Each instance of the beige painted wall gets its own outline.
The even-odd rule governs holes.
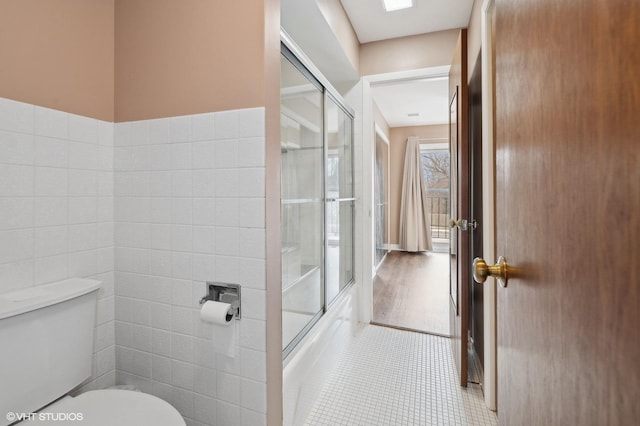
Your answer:
[[[338,0],[317,0],[317,4],[322,14],[334,33],[339,43],[355,70],[359,70],[359,59],[360,43],[349,19],[340,1]]]
[[[389,162],[390,174],[389,178],[390,186],[389,194],[390,212],[390,244],[399,244],[399,222],[401,203],[401,192],[404,169],[404,162],[406,147],[406,141],[409,136],[417,136],[421,138],[444,138],[448,140],[449,134],[449,128],[448,124],[436,125],[408,127],[396,127],[390,129],[390,151]],[[432,141],[438,143],[447,142],[446,141]],[[428,143],[428,141],[421,141],[421,143]]]
[[[187,3],[165,0],[59,0],[55,1],[27,0],[0,0],[0,96],[108,121],[127,121],[259,106],[265,105],[264,55],[265,25],[265,0],[248,0],[241,2],[214,2],[206,0],[191,0]]]
[[[450,30],[373,42],[362,44],[360,48],[360,76],[391,72],[412,70],[437,66],[450,65],[456,43],[459,29]]]
[[[7,98],[77,114],[113,122],[114,111],[114,0],[59,0],[53,1],[31,0],[0,0],[0,97]]]
[[[473,70],[479,53],[481,49],[481,13],[483,0],[475,0],[472,10],[468,27],[467,35],[468,65],[468,80],[470,81],[473,74]]]
[[[205,0],[191,0],[187,2],[171,0],[115,0],[115,119],[119,122],[261,106],[265,105],[264,55],[265,19],[265,0],[250,0],[225,2]]]

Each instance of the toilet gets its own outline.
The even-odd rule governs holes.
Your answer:
[[[87,426],[185,426],[185,421],[174,407],[160,398],[145,393],[119,389],[92,390],[71,398],[67,393],[91,377],[92,367],[95,316],[97,293],[102,282],[89,279],[73,278],[55,283],[0,294],[0,340],[2,347],[0,354],[0,426],[8,425],[23,420],[20,424],[81,424]]]

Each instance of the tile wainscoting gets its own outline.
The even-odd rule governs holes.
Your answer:
[[[103,283],[98,295],[93,371],[91,379],[82,389],[100,388],[115,384],[114,299],[114,276],[113,123],[107,122],[7,99],[0,97],[0,293],[74,277],[85,277],[97,279]]]
[[[98,303],[93,377],[77,391],[130,383],[173,404],[190,425],[232,424],[257,426],[266,423],[265,226],[265,140],[264,107],[114,124],[11,100],[0,98],[0,293],[76,276],[96,278],[103,282]],[[242,319],[236,322],[239,331],[233,359],[217,353],[213,329],[200,321],[198,300],[205,294],[205,280],[242,284]]]
[[[115,124],[115,229],[116,301],[115,326],[117,382],[135,385],[172,403],[191,425],[260,425],[266,422],[265,228],[265,163],[264,108],[256,108]],[[236,322],[239,333],[235,357],[231,358],[217,352],[213,328],[199,319],[199,299],[206,294],[205,281],[236,283],[242,286],[242,319]]]

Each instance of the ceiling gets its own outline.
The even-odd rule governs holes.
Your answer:
[[[361,43],[369,42],[451,29],[467,27],[474,1],[470,0],[414,0],[414,7],[389,13],[384,10],[382,0],[340,0]],[[416,126],[448,123],[448,82],[446,78],[423,79],[373,86],[373,96],[375,101],[390,127]]]
[[[448,79],[444,77],[436,77],[377,85],[372,87],[373,98],[390,127],[400,127],[439,124],[448,123]]]
[[[382,0],[340,0],[361,43],[439,31],[455,28],[467,28],[474,0],[414,0],[414,7],[391,12],[384,11]]]

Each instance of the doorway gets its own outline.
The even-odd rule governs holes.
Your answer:
[[[474,351],[482,351],[478,355],[482,361],[474,366],[480,367],[471,370],[473,374],[470,378],[470,382],[481,383],[486,393],[487,404],[490,408],[495,409],[494,399],[495,391],[495,333],[491,331],[495,326],[495,304],[487,304],[487,298],[492,295],[491,289],[486,286],[482,289],[473,289],[469,293],[479,303],[474,306],[469,302],[470,308],[475,310],[467,319],[472,334],[465,334],[466,338],[470,337],[474,339],[473,344]],[[411,262],[397,262],[401,265],[394,272],[385,271],[385,264],[396,257],[399,261],[398,254],[409,255],[400,251],[396,240],[393,239],[397,225],[392,212],[389,217],[390,237],[387,258],[372,274],[371,285],[371,292],[365,291],[363,303],[372,307],[369,318],[364,317],[363,321],[399,328],[404,328],[425,333],[434,333],[423,327],[408,326],[398,322],[394,324],[390,318],[394,316],[388,313],[387,317],[380,317],[380,298],[391,299],[397,296],[398,290],[397,285],[376,294],[376,290],[385,277],[402,278],[406,281],[411,281],[408,271],[412,270]],[[365,123],[369,117],[372,124],[372,129],[379,125],[380,116],[387,117],[380,107],[381,102],[378,96],[379,89],[399,83],[406,83],[412,80],[422,80],[441,77],[448,75],[449,67],[439,67],[438,72],[421,70],[413,73],[395,73],[377,76],[368,76],[364,78],[363,98],[366,106],[367,102],[375,103],[369,116],[365,108]],[[474,201],[478,208],[474,212],[479,227],[484,228],[485,223],[492,217],[480,218],[479,212],[486,209],[485,204],[493,199],[485,195],[485,186],[480,185],[485,178],[487,170],[477,166],[475,170],[476,196],[482,193],[483,197],[477,196]],[[492,151],[486,149],[486,138],[484,134],[489,126],[484,126],[486,118],[479,114],[475,121],[478,126],[478,132],[475,137],[477,151],[475,155],[477,165],[488,163],[482,158]],[[450,230],[442,226],[441,220],[432,219],[432,226],[442,234],[432,234],[435,249],[427,254],[436,256],[440,250],[449,252]],[[443,120],[447,128],[443,135],[444,141],[431,140],[430,142],[448,142],[449,136],[448,128],[450,109],[448,92],[444,97],[442,110],[446,116]],[[480,248],[473,253],[480,254],[488,239],[479,237],[482,232],[478,232],[473,245]],[[478,92],[484,91],[485,76],[483,72],[474,77]],[[390,194],[389,199],[391,206],[389,211],[393,211],[393,196],[399,197],[394,185],[390,183],[389,190]],[[484,56],[478,56],[478,62],[474,61],[474,69],[484,71]],[[391,152],[389,158],[389,167],[392,171],[398,161]],[[371,149],[372,167],[375,163],[375,144],[371,143]],[[420,316],[424,317],[426,312],[425,305],[420,305],[415,312],[421,312]],[[449,271],[445,275],[447,280],[445,284],[447,297],[449,296]],[[438,247],[438,237],[443,238],[442,232],[446,233],[443,239],[446,245]],[[408,304],[404,308],[395,310],[409,313],[413,310]],[[368,137],[365,131],[365,140],[375,140],[373,130]],[[481,106],[486,100],[478,97],[478,112]],[[389,127],[389,134],[398,130],[392,123]],[[371,262],[375,259],[373,241],[372,243]],[[421,277],[429,276],[429,271],[416,274]],[[442,333],[435,333],[450,336],[450,330],[448,329]],[[446,213],[449,220],[453,217],[449,209]],[[390,137],[390,150],[394,143],[394,138]],[[473,282],[465,282],[464,286],[469,286]],[[373,172],[370,185],[373,185]],[[429,135],[434,138],[441,135]],[[469,217],[471,223],[475,218]],[[375,213],[372,218],[375,224]],[[405,139],[410,135],[404,134]],[[484,376],[477,373],[484,372]],[[445,304],[448,309],[448,300]],[[488,252],[485,247],[484,254]],[[472,320],[471,315],[476,316]],[[487,316],[491,317],[488,321]]]
[[[375,231],[372,323],[397,328],[444,336],[449,335],[448,296],[449,206],[448,108],[447,103],[448,78],[442,75],[411,78],[379,82],[372,87],[375,130],[373,192],[374,199],[373,220]],[[427,251],[407,252],[400,245],[401,204],[407,139],[416,136],[419,144],[420,178],[425,184],[424,198],[431,245]],[[386,233],[381,232],[384,223],[386,223]],[[381,143],[385,138],[389,143]]]

